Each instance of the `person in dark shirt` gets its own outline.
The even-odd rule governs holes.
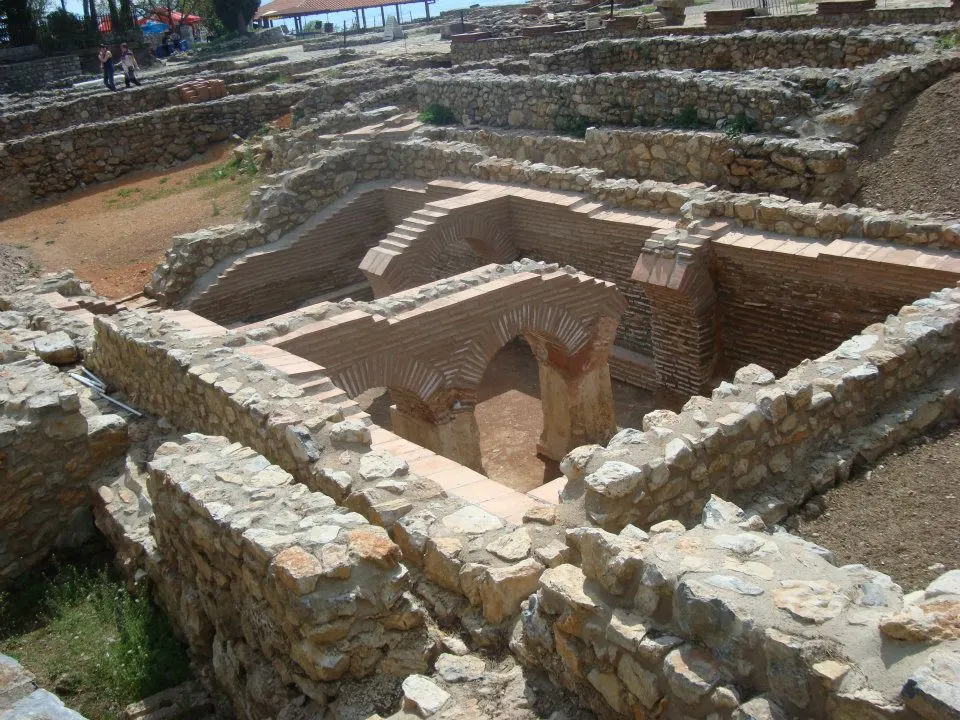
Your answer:
[[[103,81],[107,88],[115,92],[117,91],[114,81],[114,64],[111,52],[104,43],[100,48],[98,57],[103,73]]]

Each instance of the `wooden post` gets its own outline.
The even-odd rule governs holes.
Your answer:
[[[395,8],[397,20],[398,24],[402,26],[402,17],[401,19],[399,4],[395,4]]]
[[[386,23],[385,19],[385,15],[384,6],[380,5],[381,14],[382,24],[385,28]]]
[[[430,18],[429,4],[429,0],[424,0],[425,10],[426,19],[429,20]]]
[[[362,25],[365,30],[367,27],[366,19],[365,14],[365,8],[361,8],[362,21]]]

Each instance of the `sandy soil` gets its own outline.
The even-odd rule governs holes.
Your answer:
[[[536,447],[543,425],[537,364],[528,346],[519,339],[502,348],[492,360],[488,367],[478,394],[479,401],[475,411],[480,433],[481,455],[484,473],[492,479],[523,492],[533,489],[560,476],[558,462],[536,455]],[[620,427],[641,427],[643,415],[657,407],[664,407],[661,400],[649,392],[614,380],[613,385],[614,402],[617,422]],[[366,392],[355,399],[377,424],[387,429],[391,427],[389,415],[389,393],[381,388]]]
[[[960,213],[960,184],[956,181],[960,172],[960,72],[935,84],[893,113],[881,129],[872,136],[860,148],[859,153],[861,160],[857,173],[862,188],[855,200],[857,204],[901,211],[909,210]]]
[[[835,552],[838,564],[861,563],[888,574],[907,591],[921,589],[945,570],[960,568],[960,427],[956,426],[921,438],[910,446],[882,458],[874,468],[862,472],[825,495],[826,511],[813,521],[800,521],[799,534]]]
[[[251,187],[250,180],[231,181],[227,179],[191,188],[191,182],[200,172],[226,161],[232,146],[226,143],[189,162],[167,171],[132,173],[112,182],[98,185],[0,222],[0,242],[28,251],[44,272],[72,268],[79,277],[92,283],[98,294],[117,297],[141,291],[174,235],[234,221],[240,217]]]

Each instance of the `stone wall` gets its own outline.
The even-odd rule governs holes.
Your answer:
[[[723,71],[740,71],[764,68],[814,67],[827,68],[852,68],[891,55],[915,52],[917,47],[932,46],[934,37],[909,33],[913,28],[895,32],[836,29],[789,32],[736,33],[711,37],[658,36],[649,38],[595,41],[549,54],[530,54],[530,74],[567,74],[625,72],[658,69],[677,69],[692,68]]]
[[[97,124],[92,124],[22,139],[0,145],[0,197],[4,210],[9,211],[50,195],[71,190],[81,185],[109,180],[131,171],[155,165],[167,165],[187,159],[236,133],[246,134],[265,122],[288,112],[291,104],[303,97],[307,89],[292,88],[286,91],[255,93],[240,97],[231,97],[208,103],[178,106]]]
[[[714,496],[704,509],[701,524],[688,531],[671,520],[651,529],[650,536],[630,525],[617,536],[594,528],[571,529],[566,539],[574,561],[543,572],[537,591],[526,603],[510,647],[529,667],[545,669],[556,683],[572,690],[603,718],[708,718],[742,720],[765,718],[889,718],[946,720],[956,715],[960,655],[947,616],[960,605],[960,572],[946,573],[923,590],[906,596],[890,577],[860,565],[835,566],[829,551],[783,531],[769,531],[760,518]]]
[[[231,698],[236,715],[247,720],[275,715],[303,694],[321,708],[337,695],[337,682],[383,675],[403,676],[427,670],[431,643],[424,630],[424,613],[409,594],[410,574],[400,562],[401,552],[382,528],[370,525],[360,516],[337,507],[330,498],[293,482],[293,477],[250,449],[221,437],[187,435],[181,444],[168,443],[158,448],[149,464],[147,487],[155,518],[151,524],[161,571],[150,579],[168,586],[162,594],[174,601],[167,611],[184,633],[194,654],[211,662],[218,684]]]
[[[475,143],[490,150],[495,156],[564,167],[588,167],[600,169],[609,176],[682,183],[701,182],[733,190],[771,192],[803,200],[821,200],[840,204],[848,200],[854,187],[850,181],[850,164],[854,146],[817,139],[802,140],[750,135],[731,136],[720,132],[669,130],[635,130],[608,128],[587,128],[584,140],[530,131],[477,130],[454,128],[438,128],[425,132],[429,137]]]
[[[960,54],[947,50],[921,53],[912,56],[888,58],[851,72],[840,71],[834,82],[826,85],[824,98],[839,107],[827,109],[814,119],[813,126],[821,134],[859,144],[868,138],[872,132],[882,127],[889,115],[941,79],[960,69]]]
[[[960,346],[960,290],[945,290],[903,308],[898,315],[870,326],[823,357],[801,363],[779,379],[758,365],[739,369],[733,383],[721,383],[710,399],[694,396],[679,414],[659,410],[645,418],[643,430],[624,430],[604,448],[593,446],[575,450],[564,462],[563,471],[571,481],[584,483],[586,508],[590,519],[604,528],[617,530],[629,523],[645,527],[668,518],[688,522],[696,517],[712,492],[755,504],[767,520],[777,521],[812,493],[830,486],[838,475],[838,463],[849,472],[849,463],[838,454],[813,462],[844,434],[862,427],[887,405],[927,385],[942,370],[955,365]]]
[[[469,144],[416,138],[401,142],[377,140],[365,141],[316,153],[305,165],[282,173],[275,184],[252,192],[247,224],[193,234],[168,251],[167,258],[157,269],[148,291],[170,303],[180,300],[208,269],[248,248],[277,241],[282,234],[302,224],[326,204],[343,195],[356,183],[405,178],[429,181],[439,177],[461,177],[579,192],[618,208],[666,214],[683,226],[696,220],[725,219],[753,229],[814,238],[851,237],[935,248],[960,249],[960,226],[953,218],[895,213],[868,208],[837,207],[770,196],[710,189],[698,183],[679,185],[651,180],[607,179],[602,171],[577,167],[560,167],[490,156],[481,147]],[[586,272],[606,276],[581,263]]]
[[[696,108],[700,122],[711,125],[743,115],[750,116],[761,130],[781,129],[793,118],[808,113],[814,107],[811,97],[767,76],[706,72],[664,70],[610,75],[564,76],[504,76],[486,72],[456,74],[444,73],[418,79],[418,103],[422,109],[434,103],[446,106],[463,122],[502,127],[520,127],[567,132],[582,123],[614,125],[660,125],[673,123],[680,109],[689,106]]]
[[[462,63],[493,59],[509,55],[523,56],[538,52],[551,52],[609,36],[607,29],[576,30],[532,37],[515,36],[483,39],[470,43],[451,41],[451,58],[455,66]]]
[[[0,92],[6,93],[27,92],[40,89],[49,85],[66,84],[82,74],[78,57],[74,55],[65,55],[7,64],[0,64]]]
[[[752,17],[745,20],[741,29],[772,30],[776,31],[797,30],[819,27],[841,27],[879,25],[920,24],[933,24],[960,21],[960,11],[957,7],[945,6],[935,7],[909,7],[885,9],[876,9],[839,15],[773,15]]]
[[[63,315],[31,295],[17,295],[2,298],[0,320],[3,329],[0,349],[0,521],[0,587],[9,585],[25,572],[42,563],[54,550],[78,547],[93,534],[87,487],[90,478],[123,453],[127,446],[127,422],[94,403],[88,390],[38,357],[38,351],[51,362],[68,363],[77,361],[77,344],[65,330],[75,334],[76,324],[64,321]]]
[[[293,106],[292,110],[295,121],[335,109],[352,100],[361,94],[394,86],[404,86],[404,81],[413,78],[413,72],[399,69],[390,73],[379,69],[368,72],[359,73],[355,76],[325,80],[313,87],[309,93]],[[395,104],[393,100],[389,104]]]
[[[221,435],[249,447],[293,475],[294,479],[388,530],[403,551],[405,560],[422,570],[429,581],[457,594],[433,610],[446,621],[462,620],[477,632],[475,639],[483,643],[500,642],[498,626],[516,615],[521,600],[533,591],[541,571],[557,558],[540,550],[554,544],[562,531],[553,525],[526,525],[518,550],[500,551],[505,537],[516,535],[521,516],[540,503],[387,432],[388,445],[371,451],[372,435],[384,432],[366,425],[354,404],[335,392],[312,396],[254,356],[278,355],[285,372],[304,372],[323,387],[322,367],[283,352],[248,343],[236,335],[208,338],[195,336],[174,322],[155,316],[126,311],[110,317],[97,317],[95,341],[88,362],[95,372],[126,394],[138,407],[167,419],[180,429]],[[402,457],[391,454],[394,448],[404,453]]]
[[[180,104],[179,93],[172,87],[172,83],[165,83],[159,86],[153,84],[138,88],[128,89],[121,93],[101,93],[64,102],[47,104],[38,108],[12,113],[7,113],[0,117],[0,143],[31,135],[47,133],[63,128],[89,123],[99,123],[125,116]]]

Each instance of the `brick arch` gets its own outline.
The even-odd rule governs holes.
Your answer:
[[[458,364],[457,386],[463,391],[465,400],[475,401],[476,394],[487,368],[497,352],[516,337],[523,337],[535,352],[549,345],[560,350],[565,355],[573,355],[586,346],[594,336],[597,318],[584,319],[575,317],[562,307],[524,303],[506,310],[494,318],[490,318],[483,330],[464,345]],[[539,357],[545,362],[547,357]]]
[[[525,336],[543,360],[562,370],[576,366],[579,371],[595,357],[606,360],[625,301],[614,284],[560,270],[544,274],[521,272],[425,303],[389,318],[358,311],[316,324],[316,330],[303,329],[273,341],[278,347],[323,365],[335,383],[354,396],[374,386],[401,390],[406,398],[423,405],[416,411],[442,417],[458,400],[471,405],[489,362],[500,348],[516,336]],[[489,312],[477,311],[488,306]]]

